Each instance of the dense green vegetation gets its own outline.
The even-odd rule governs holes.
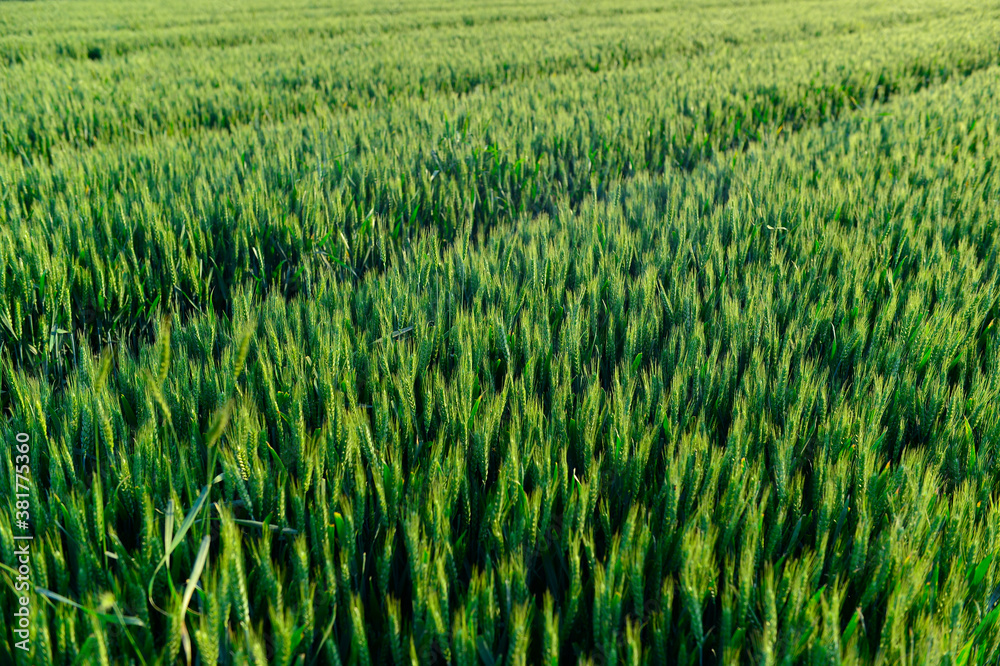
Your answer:
[[[2,663],[264,663],[995,664],[1000,657],[1000,334],[1000,175],[1000,9],[954,2],[864,3],[510,3],[501,8],[420,3],[313,5],[297,0],[226,7],[91,1],[5,4],[0,15],[0,385],[0,492],[14,497],[16,434],[30,436],[33,653],[16,651],[10,613],[3,612]],[[14,508],[0,510],[0,607],[15,608]]]

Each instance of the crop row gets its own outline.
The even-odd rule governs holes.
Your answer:
[[[218,48],[297,41],[315,43],[316,39],[347,41],[379,35],[399,37],[400,33],[465,28],[474,39],[484,27],[505,32],[514,24],[536,24],[551,36],[553,30],[578,30],[581,24],[610,23],[630,16],[660,23],[662,14],[674,18],[670,31],[684,30],[692,23],[714,28],[736,16],[759,27],[758,32],[771,33],[794,18],[802,35],[885,26],[898,21],[913,21],[965,11],[969,8],[947,0],[934,4],[912,0],[888,6],[854,1],[836,11],[808,3],[760,2],[735,4],[727,1],[700,4],[696,9],[680,2],[632,3],[597,2],[581,5],[517,2],[515,12],[509,6],[427,5],[423,3],[396,3],[392,8],[370,3],[346,3],[325,7],[297,0],[284,2],[244,3],[221,14],[214,6],[192,7],[186,4],[137,2],[113,7],[86,1],[65,3],[56,11],[39,10],[32,6],[12,8],[0,18],[0,61],[9,66],[39,60],[83,60],[129,56],[151,50],[176,51],[192,57],[198,48]],[[771,22],[760,22],[765,15]]]
[[[5,188],[0,211],[0,273],[2,357],[20,367],[60,369],[77,354],[69,331],[82,331],[90,345],[132,340],[149,328],[158,307],[179,313],[214,310],[229,313],[233,288],[253,284],[262,293],[274,287],[289,295],[313,292],[318,283],[333,278],[349,283],[372,268],[384,268],[389,246],[404,247],[414,235],[433,228],[443,240],[477,233],[522,215],[554,210],[555,201],[564,196],[574,205],[622,176],[691,168],[720,151],[745,149],[750,142],[825,122],[850,110],[984,67],[995,62],[997,23],[968,24],[962,17],[939,25],[944,35],[961,28],[970,36],[963,43],[927,35],[922,27],[905,26],[883,35],[862,34],[756,47],[754,61],[710,57],[586,76],[567,76],[431,103],[409,101],[343,115],[324,114],[279,125],[246,127],[224,134],[209,132],[142,145],[54,155],[52,166],[8,161],[0,169]]]
[[[1,435],[27,431],[35,443],[36,586],[104,614],[89,621],[64,602],[34,606],[42,664],[121,653],[178,655],[186,635],[204,663],[290,663],[300,652],[332,663],[561,662],[583,658],[602,663],[861,663],[905,661],[919,645],[921,663],[992,664],[1000,653],[997,551],[1000,360],[996,140],[1000,93],[995,68],[792,136],[788,141],[708,160],[689,171],[608,183],[604,198],[556,196],[552,209],[448,242],[430,229],[404,246],[386,244],[384,270],[363,275],[347,289],[321,281],[308,299],[234,291],[231,319],[200,315],[182,326],[159,326],[156,344],[97,358],[84,346],[64,392],[5,364],[14,417]],[[201,580],[186,614],[180,590],[195,569]],[[0,553],[10,562],[11,526],[0,521]],[[12,469],[0,467],[0,492],[10,491]]]
[[[858,18],[859,23],[837,23],[841,8],[807,6],[807,11],[789,12],[785,5],[725,10],[572,18],[539,24],[516,22],[479,30],[461,26],[394,33],[353,33],[332,39],[321,35],[262,44],[254,41],[222,48],[158,48],[116,57],[97,43],[86,50],[96,61],[37,60],[0,72],[0,152],[29,159],[44,157],[63,147],[84,148],[111,142],[128,144],[163,135],[182,135],[198,129],[230,130],[255,122],[278,123],[321,109],[335,111],[383,106],[397,99],[462,94],[556,74],[578,74],[654,63],[675,68],[675,59],[712,51],[713,63],[752,58],[756,45],[815,38],[816,33],[847,34],[859,25],[870,35],[901,26],[939,32],[959,20],[971,26],[983,21],[983,11],[945,3],[913,14],[901,13],[881,5]]]

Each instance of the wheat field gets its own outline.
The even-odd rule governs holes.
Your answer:
[[[1000,3],[951,0],[622,0],[618,1],[226,0],[38,0],[0,3],[0,664],[18,665],[611,664],[800,664],[992,666],[1000,662],[1000,68]]]

